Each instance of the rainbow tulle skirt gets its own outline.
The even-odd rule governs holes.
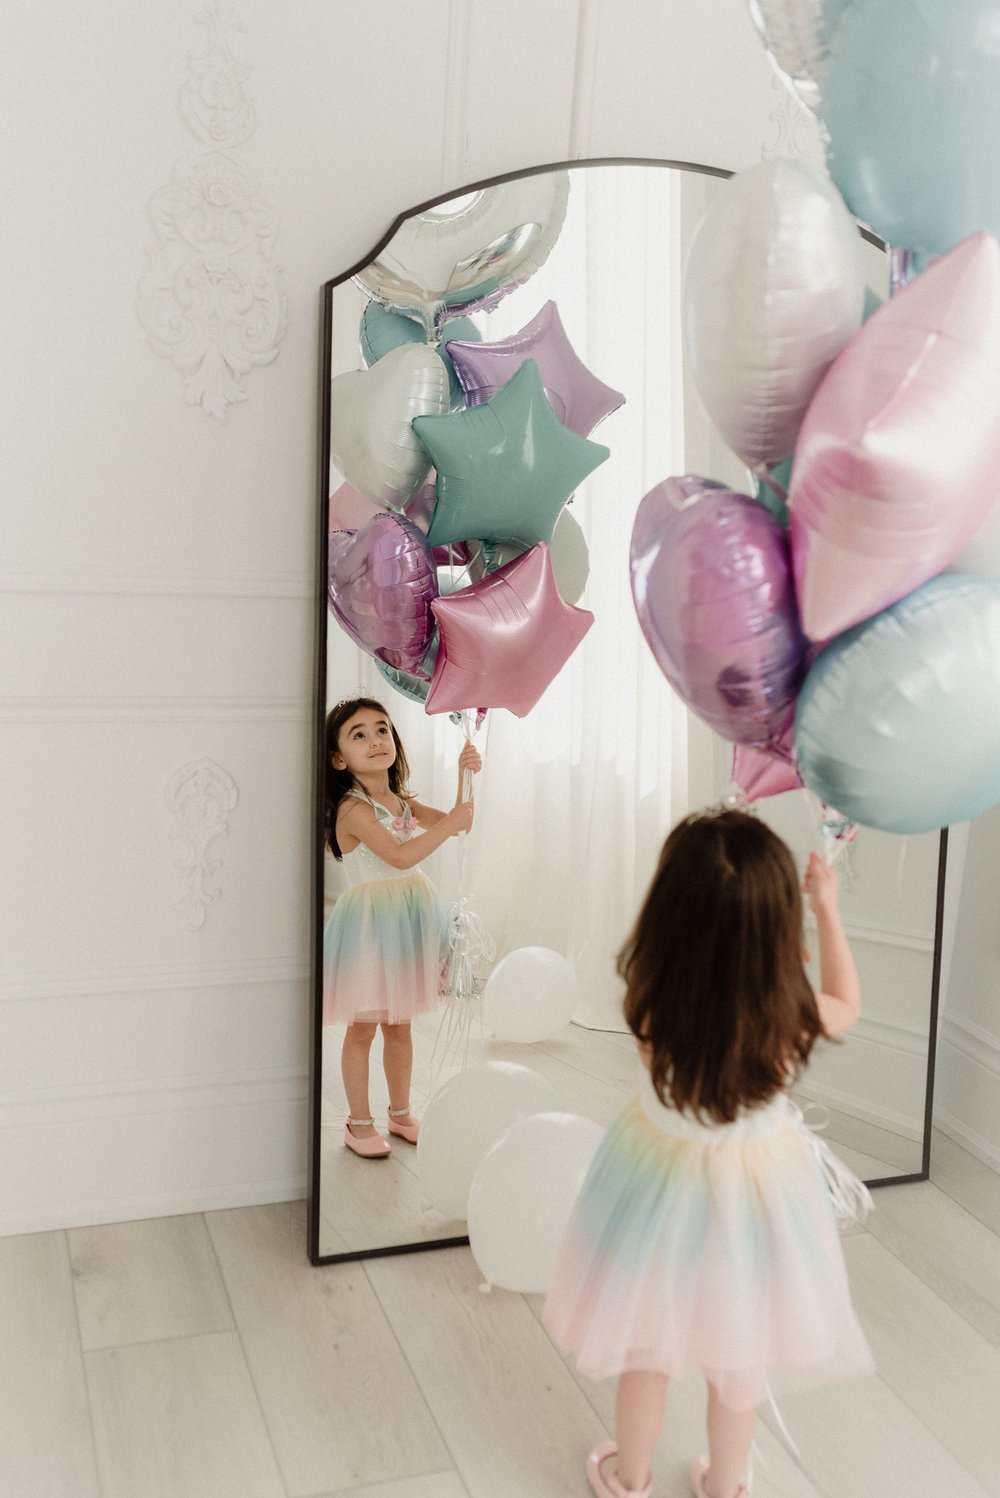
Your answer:
[[[439,1006],[448,978],[449,910],[431,881],[421,872],[411,872],[396,878],[371,880],[347,890],[337,900],[324,928],[323,988],[323,1023],[368,1022],[404,1023]]]
[[[837,1224],[826,1181],[800,1118],[782,1094],[730,1125],[707,1126],[660,1104],[645,1073],[643,1087],[605,1135],[582,1187],[557,1256],[543,1313],[544,1323],[556,1341],[575,1352],[580,1371],[597,1378],[632,1370],[654,1370],[674,1376],[701,1369],[730,1408],[750,1408],[769,1393],[872,1372],[871,1354],[852,1307]]]

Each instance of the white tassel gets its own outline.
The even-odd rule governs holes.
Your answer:
[[[452,906],[449,936],[450,968],[449,997],[461,1000],[474,998],[480,989],[473,969],[476,960],[492,961],[495,955],[495,944],[479,916],[472,910],[469,896],[463,895]]]
[[[838,1222],[843,1228],[853,1222],[863,1223],[874,1208],[874,1202],[867,1187],[832,1150],[826,1141],[819,1137],[821,1130],[827,1127],[829,1115],[822,1121],[810,1122],[798,1107],[792,1108],[803,1128],[805,1137],[823,1173],[831,1197]]]

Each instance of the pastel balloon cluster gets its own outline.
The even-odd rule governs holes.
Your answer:
[[[330,395],[330,456],[346,479],[330,498],[328,591],[331,612],[354,641],[373,656],[389,684],[433,713],[502,706],[521,717],[530,710],[592,625],[593,614],[575,606],[587,574],[586,544],[565,507],[575,490],[610,453],[589,434],[625,397],[598,379],[577,356],[551,300],[511,338],[485,342],[469,311],[487,311],[524,281],[546,258],[563,222],[569,178],[564,171],[484,188],[442,208],[409,216],[374,261],[354,278],[370,296],[359,327],[363,367],[333,378]]]
[[[640,624],[665,675],[687,704],[734,746],[734,779],[750,801],[803,783],[841,818],[894,832],[921,832],[973,816],[1000,799],[1000,573],[996,501],[1000,492],[1000,243],[981,229],[938,257],[866,318],[844,224],[857,242],[857,230],[835,192],[798,163],[767,162],[733,178],[698,230],[686,290],[686,340],[698,391],[721,433],[756,476],[758,496],[741,495],[694,475],[670,479],[647,494],[636,515],[631,555],[633,593]],[[785,44],[797,35],[796,87],[810,66],[822,92],[834,63],[836,6],[822,5],[812,32],[785,28]],[[786,490],[774,470],[791,459]],[[979,576],[961,571],[975,557]],[[776,7],[787,22],[795,6]]]

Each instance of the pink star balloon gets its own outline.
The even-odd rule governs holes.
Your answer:
[[[497,393],[528,357],[536,361],[545,393],[560,423],[586,438],[602,419],[625,403],[625,395],[600,381],[577,356],[566,333],[555,302],[549,300],[526,326],[506,339],[490,342],[449,341],[448,353],[471,407],[481,404]]]
[[[548,547],[540,542],[524,554],[465,590],[433,600],[431,607],[440,629],[440,649],[425,710],[430,714],[476,707],[504,707],[523,718],[538,700],[595,621],[591,612],[564,603],[555,586]]]
[[[810,404],[797,440],[789,500],[794,576],[804,630],[813,641],[825,641],[886,608],[944,569],[962,550],[995,503],[1000,487],[1000,245],[992,234],[977,233],[935,261],[871,317],[833,363]]]

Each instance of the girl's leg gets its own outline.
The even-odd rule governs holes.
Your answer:
[[[395,1111],[409,1108],[413,1056],[412,1033],[410,1023],[382,1024],[383,1040],[383,1064],[389,1091],[389,1108]],[[408,1113],[395,1116],[394,1122],[401,1126],[412,1125],[417,1121]]]
[[[618,1455],[613,1459],[620,1482],[628,1490],[643,1491],[651,1482],[651,1459],[662,1426],[668,1380],[667,1375],[650,1371],[622,1372],[617,1385],[615,1429]]]
[[[375,1023],[354,1022],[347,1026],[341,1052],[341,1071],[351,1119],[368,1119],[372,1117],[369,1100],[369,1054],[377,1027]],[[351,1125],[351,1132],[359,1138],[372,1137],[376,1131],[373,1125],[355,1127]]]
[[[734,1498],[739,1493],[756,1421],[756,1409],[733,1410],[723,1404],[714,1386],[709,1382],[707,1418],[709,1449],[709,1466],[704,1478],[704,1488],[707,1498]]]

